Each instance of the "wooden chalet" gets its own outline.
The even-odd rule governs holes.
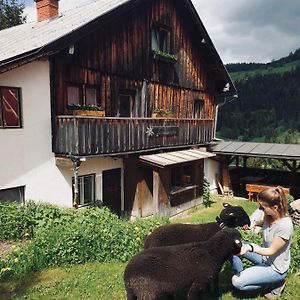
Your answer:
[[[94,173],[86,167],[88,162],[95,168],[99,162],[96,158],[108,158],[121,161],[121,167],[101,170],[102,180],[92,183],[96,194],[96,184],[101,185],[99,199],[119,215],[143,217],[153,214],[172,215],[201,202],[203,181],[203,160],[212,155],[206,151],[206,146],[214,139],[217,105],[236,95],[236,90],[207,32],[190,0],[101,0],[62,14],[58,14],[58,1],[36,0],[40,24],[39,35],[47,34],[47,28],[60,33],[21,54],[3,59],[0,64],[1,72],[7,72],[33,62],[48,60],[49,66],[52,135],[52,148],[58,168],[72,163],[73,173],[68,175],[72,179],[74,205],[79,206],[85,202],[81,192],[86,186],[81,170],[87,174]],[[50,11],[51,20],[43,20],[48,18],[46,8]]]

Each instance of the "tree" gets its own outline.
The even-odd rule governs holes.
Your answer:
[[[0,0],[0,30],[7,28],[24,23],[26,20],[26,16],[23,16],[25,5],[24,3],[19,4],[16,0]]]

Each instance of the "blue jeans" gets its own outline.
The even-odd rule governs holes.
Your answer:
[[[241,259],[237,256],[233,256],[231,261],[233,269],[236,275],[232,276],[232,283],[234,287],[240,290],[251,290],[258,289],[268,284],[272,284],[280,282],[287,276],[288,272],[281,274],[277,272],[269,265],[263,261],[263,256],[257,253],[247,252],[243,257],[254,263],[254,266],[248,268],[244,270]]]

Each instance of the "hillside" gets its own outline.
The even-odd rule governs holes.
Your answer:
[[[285,143],[300,143],[300,48],[293,53],[290,53],[288,56],[266,64],[250,63],[228,64],[227,68],[237,88],[239,94],[239,98],[221,107],[219,111],[218,124],[218,138],[248,141],[272,142]]]

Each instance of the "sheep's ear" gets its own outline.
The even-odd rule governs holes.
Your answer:
[[[224,204],[223,202],[223,207],[229,207],[230,205],[230,204],[225,202]]]

